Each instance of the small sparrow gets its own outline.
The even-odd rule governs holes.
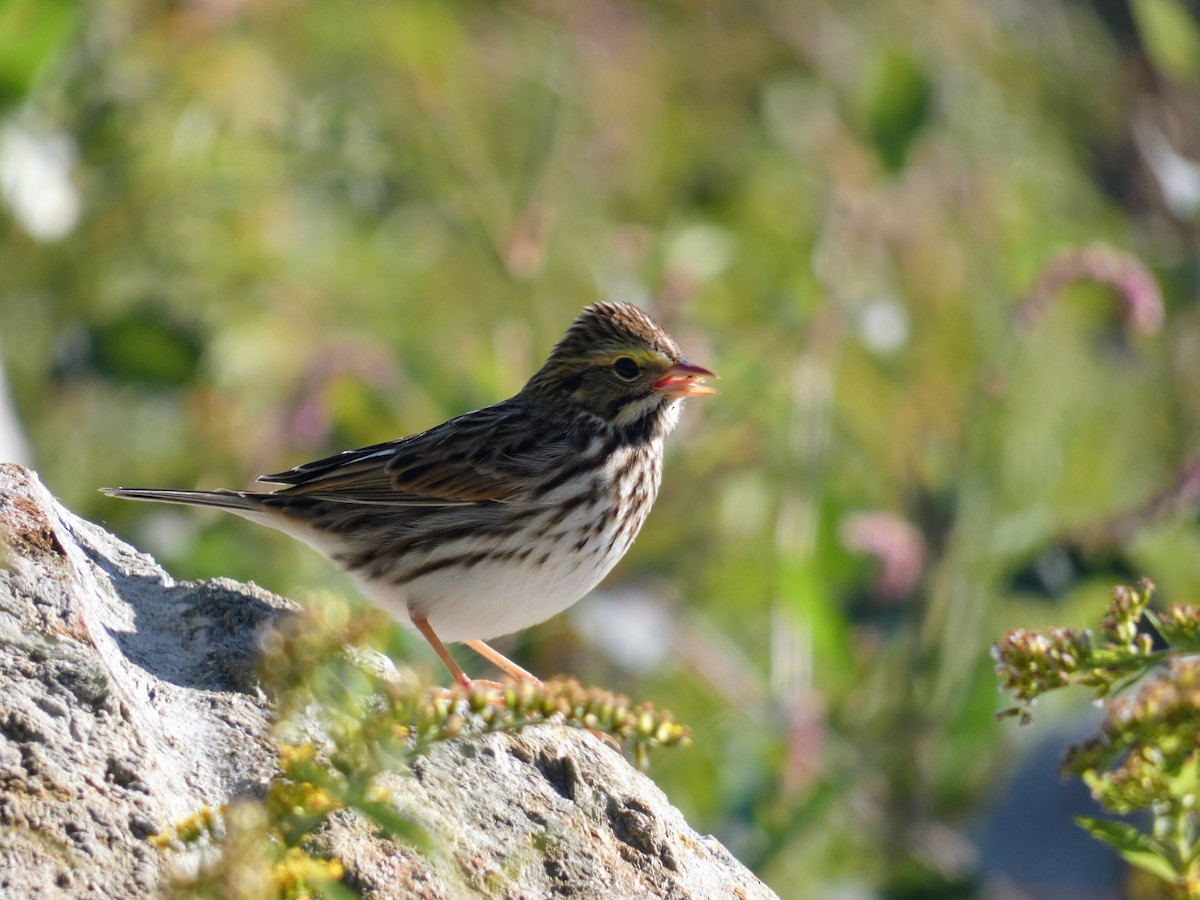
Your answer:
[[[643,311],[629,304],[599,303],[584,308],[542,367],[514,397],[408,437],[340,454],[257,480],[285,486],[271,492],[106,488],[106,494],[131,499],[218,507],[302,539],[350,574],[368,597],[422,634],[460,685],[471,683],[442,642],[463,642],[515,679],[537,679],[483,641],[535,625],[568,608],[594,587],[626,553],[650,511],[660,485],[664,439],[677,423],[684,398],[717,393],[703,382],[714,374],[684,358],[674,340]]]

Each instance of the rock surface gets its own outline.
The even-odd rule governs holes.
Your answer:
[[[256,793],[275,771],[274,746],[268,736],[269,706],[255,679],[258,635],[296,607],[252,585],[229,582],[176,583],[149,558],[59,506],[31,472],[12,464],[0,468],[0,897],[70,896],[139,897],[154,895],[167,882],[169,863],[146,839],[206,804],[216,807],[238,796]],[[713,838],[696,835],[655,785],[591,735],[563,728],[537,727],[516,736],[500,735],[437,745],[391,784],[394,800],[434,838],[434,849],[421,852],[384,838],[350,812],[336,815],[320,840],[346,867],[345,885],[367,897],[771,897],[775,896]]]

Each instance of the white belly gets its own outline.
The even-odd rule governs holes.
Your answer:
[[[553,555],[543,564],[534,567],[532,558],[524,562],[483,562],[468,569],[445,569],[401,587],[381,582],[359,582],[365,594],[403,623],[411,625],[411,614],[425,615],[436,634],[444,641],[485,640],[518,631],[544,621],[571,606],[599,583],[620,558],[620,554],[577,556],[567,553]]]

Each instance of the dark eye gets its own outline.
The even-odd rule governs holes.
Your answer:
[[[627,381],[631,381],[637,377],[640,372],[640,368],[636,361],[629,357],[620,357],[613,362],[612,369],[617,376],[623,380]]]

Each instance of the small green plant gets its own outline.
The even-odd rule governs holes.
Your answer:
[[[1081,778],[1104,809],[1118,816],[1147,811],[1152,820],[1148,832],[1127,821],[1081,817],[1076,821],[1095,837],[1115,847],[1128,862],[1162,879],[1167,897],[1200,898],[1200,820],[1196,817],[1200,793],[1200,658],[1194,655],[1200,648],[1200,607],[1174,605],[1158,614],[1148,608],[1155,587],[1145,579],[1136,588],[1117,587],[1097,633],[1058,627],[1044,632],[1012,630],[992,649],[1003,689],[1022,703],[999,714],[1031,721],[1030,705],[1045,692],[1074,685],[1090,689],[1096,701],[1105,703],[1107,715],[1098,735],[1068,751],[1063,771]],[[1143,622],[1153,627],[1167,646],[1155,650],[1153,638],[1143,630]]]
[[[339,628],[319,611],[291,617],[266,640],[261,677],[277,706],[274,736],[279,752],[279,769],[260,799],[243,799],[217,810],[206,807],[151,840],[164,851],[204,850],[202,871],[176,886],[180,896],[226,898],[348,898],[356,895],[340,883],[344,872],[339,860],[312,853],[312,838],[331,815],[343,810],[354,810],[390,836],[420,849],[428,846],[431,838],[393,803],[381,776],[408,766],[436,743],[500,732],[516,732],[531,725],[556,724],[590,730],[629,747],[643,768],[652,747],[684,745],[690,733],[666,712],[569,679],[487,686],[445,688],[406,684],[393,677],[363,648],[388,625],[382,613],[370,611]]]

